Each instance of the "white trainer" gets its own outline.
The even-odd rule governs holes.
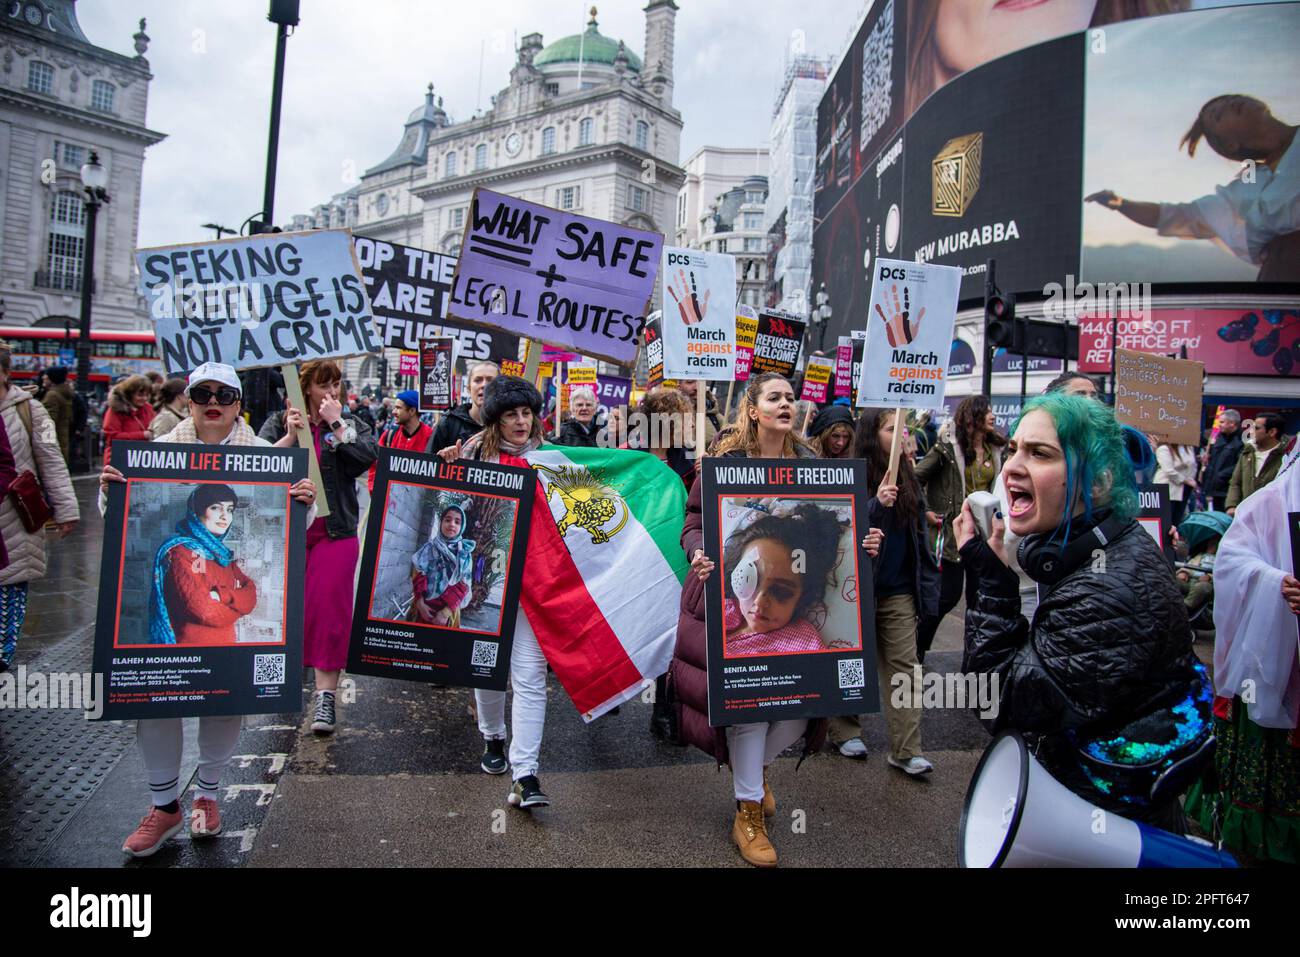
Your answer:
[[[915,756],[905,761],[899,761],[891,755],[886,757],[889,765],[899,769],[912,776],[927,774],[933,771],[933,765],[926,758],[919,756]]]

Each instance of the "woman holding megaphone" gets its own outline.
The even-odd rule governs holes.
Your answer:
[[[1082,397],[1053,393],[1030,400],[1016,424],[1001,473],[1007,492],[1008,516],[996,513],[985,538],[968,502],[953,527],[962,562],[976,578],[975,597],[966,614],[964,670],[999,678],[999,709],[990,730],[1014,729],[1036,740],[1038,760],[1071,791],[1107,810],[1182,834],[1185,824],[1178,797],[1210,753],[1210,690],[1205,671],[1193,656],[1191,631],[1172,571],[1151,537],[1136,521],[1138,496],[1120,425],[1109,408]],[[1009,568],[1003,540],[1006,524],[1020,537],[1019,564],[1040,586],[1040,603],[1030,623],[1021,615],[1017,575]]]

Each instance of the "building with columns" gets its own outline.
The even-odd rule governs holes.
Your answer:
[[[133,57],[98,46],[85,36],[76,18],[75,0],[10,0],[0,14],[0,221],[0,292],[6,325],[66,327],[79,321],[87,222],[79,171],[93,150],[107,171],[111,202],[98,212],[92,322],[101,329],[149,329],[146,305],[136,290],[134,258],[138,232],[144,150],[165,138],[145,125],[151,72],[145,56],[149,42],[143,19],[133,37]]]
[[[491,99],[491,108],[470,120],[454,121],[430,83],[421,104],[408,115],[394,151],[366,171],[357,186],[285,227],[304,228],[338,222],[362,235],[446,253],[458,253],[474,188],[483,187],[549,206],[663,233],[671,240],[675,202],[685,175],[678,162],[683,117],[673,104],[673,57],[677,4],[672,0],[651,0],[644,8],[645,30],[640,57],[625,42],[601,35],[595,6],[584,32],[545,44],[540,32],[521,37],[508,84]],[[356,386],[377,380],[377,360],[351,361],[346,371]],[[389,350],[388,369],[397,368],[397,352]]]

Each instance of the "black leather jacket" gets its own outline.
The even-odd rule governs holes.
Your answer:
[[[356,535],[358,524],[359,506],[355,480],[366,474],[377,458],[378,448],[376,436],[366,422],[344,408],[341,418],[357,432],[355,440],[343,443],[322,443],[320,467],[325,496],[330,513],[326,518],[326,528],[330,539],[340,539]],[[285,435],[284,412],[268,417],[259,433],[260,437],[274,443]]]
[[[1221,433],[1210,448],[1204,473],[1202,487],[1207,496],[1224,498],[1228,495],[1231,479],[1238,460],[1243,450],[1242,432],[1239,430],[1229,437]]]
[[[1191,632],[1183,601],[1167,562],[1145,530],[1133,521],[1104,546],[1104,563],[1092,558],[1045,591],[1030,624],[1021,614],[1017,575],[1001,563],[983,539],[976,538],[961,549],[962,562],[977,578],[975,603],[966,610],[964,672],[999,675],[1000,706],[996,717],[985,723],[995,732],[1008,727],[1036,737],[1039,760],[1060,782],[1094,803],[1127,816],[1141,816],[1114,798],[1097,793],[1079,770],[1066,730],[1100,734],[1178,702],[1196,680]],[[1072,531],[1072,538],[1105,519],[1104,514]]]

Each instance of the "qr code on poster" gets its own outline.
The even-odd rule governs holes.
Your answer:
[[[276,685],[285,683],[285,664],[286,656],[282,654],[255,654],[253,665],[253,685]]]
[[[476,640],[473,644],[471,666],[482,666],[491,668],[496,666],[499,643],[495,642],[481,641]]]
[[[838,661],[839,677],[839,689],[864,687],[865,682],[864,675],[864,658],[856,659],[842,659]]]

